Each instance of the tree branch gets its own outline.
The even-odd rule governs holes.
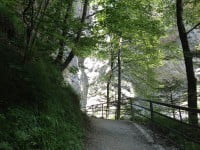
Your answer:
[[[82,25],[84,24],[86,17],[88,8],[89,0],[85,0],[84,3],[82,15],[81,21],[80,21]],[[65,61],[63,65],[62,66],[62,71],[66,68],[67,68],[70,62],[71,62],[75,55],[74,54],[73,49],[72,49]],[[78,31],[77,34],[77,35],[74,42],[76,43],[74,44],[78,44],[80,41],[81,35],[83,28],[83,26],[81,26]]]
[[[200,26],[200,23],[197,24],[192,28],[188,31],[187,30],[187,34],[188,34],[199,26]]]
[[[93,13],[88,15],[86,18],[87,19],[88,19],[93,16],[103,11],[104,9],[100,10],[99,10]]]

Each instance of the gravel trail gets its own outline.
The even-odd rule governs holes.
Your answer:
[[[107,120],[91,118],[91,130],[89,134],[88,135],[88,140],[86,144],[86,150],[153,150],[155,149],[151,143],[148,143],[146,139],[138,129],[131,123],[127,121],[123,121]]]

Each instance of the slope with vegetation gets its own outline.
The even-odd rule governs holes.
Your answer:
[[[113,101],[117,102],[116,118],[120,120],[120,109],[124,99],[128,99],[123,94],[124,85],[127,83],[134,87],[135,95],[146,98],[168,99],[173,105],[175,97],[179,103],[186,102],[188,107],[193,108],[198,108],[197,104],[198,100],[198,87],[199,81],[196,80],[195,69],[198,68],[198,61],[199,45],[198,41],[189,41],[189,35],[194,31],[199,29],[199,6],[200,4],[198,0],[155,0],[148,1],[144,0],[73,0],[0,0],[0,89],[1,93],[0,98],[0,149],[71,149],[79,150],[82,146],[84,118],[80,110],[79,97],[73,89],[63,79],[63,71],[67,69],[78,76],[78,69],[69,65],[76,55],[80,58],[77,64],[81,67],[82,74],[86,70],[83,59],[90,56],[101,58],[107,61],[107,69],[98,74],[106,73],[101,78],[103,83],[96,84],[97,90],[103,85],[107,92],[102,92],[107,105],[107,109],[109,109],[109,103]],[[169,64],[174,60],[181,60],[185,63],[184,78],[177,78],[167,77],[171,80],[158,80],[167,75],[163,73],[159,74],[156,70],[159,70],[164,63]],[[198,125],[198,117],[197,113],[191,112],[187,118],[191,124]],[[181,95],[179,98],[173,95]],[[133,94],[130,89],[129,93]]]
[[[23,8],[22,3],[18,3],[17,8],[13,8],[16,1],[1,1],[0,10],[0,37],[1,41],[0,46],[0,115],[0,149],[7,150],[27,150],[31,149],[56,150],[62,149],[69,150],[81,150],[83,146],[84,130],[84,116],[80,110],[79,97],[76,93],[70,86],[65,84],[60,69],[54,62],[50,55],[48,44],[41,45],[35,38],[37,44],[27,45],[30,28],[26,28],[31,24],[23,24],[22,18],[20,18],[20,14],[16,13],[18,8]],[[36,36],[38,38],[43,33],[39,32]],[[43,3],[43,1],[38,1],[38,4]],[[30,19],[28,16],[26,19]]]

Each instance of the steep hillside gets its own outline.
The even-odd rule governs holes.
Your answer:
[[[78,150],[82,148],[83,129],[82,128],[82,115],[79,104],[79,98],[71,88],[71,87],[63,85],[61,87],[62,78],[61,74],[54,64],[48,58],[38,59],[31,63],[24,65],[21,64],[21,57],[11,45],[5,43],[1,43],[0,48],[0,89],[1,93],[0,97],[0,149],[10,150],[13,149],[17,150],[40,149],[50,149],[54,150],[59,149],[71,150],[74,149]]]
[[[0,37],[1,41],[0,46],[0,149],[3,150],[48,150],[81,150],[83,146],[83,138],[84,134],[83,123],[83,115],[80,109],[79,97],[69,85],[65,85],[62,75],[62,73],[57,65],[55,64],[53,59],[46,53],[42,53],[39,49],[49,49],[45,47],[36,46],[34,50],[37,50],[25,64],[22,60],[24,55],[22,53],[24,49],[23,40],[22,41],[23,24],[19,25],[22,31],[18,31],[17,25],[18,27],[17,17],[14,17],[12,13],[8,11],[4,8],[0,6]]]

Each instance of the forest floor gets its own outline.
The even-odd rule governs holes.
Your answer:
[[[87,139],[86,146],[85,150],[170,150],[174,149],[171,147],[161,146],[160,144],[156,143],[154,139],[146,132],[144,128],[137,124],[133,123],[129,121],[119,120],[120,121],[112,120],[108,120],[91,118],[91,128],[88,134]]]

